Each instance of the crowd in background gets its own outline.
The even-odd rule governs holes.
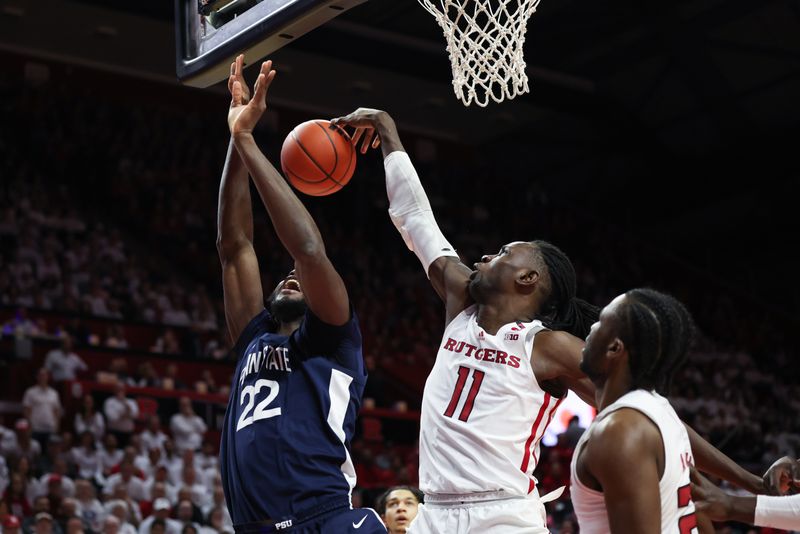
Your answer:
[[[218,261],[214,245],[218,179],[227,144],[224,121],[225,101],[200,113],[141,99],[132,107],[122,99],[104,98],[72,81],[22,85],[16,80],[0,79],[0,106],[5,126],[0,132],[0,305],[26,310],[3,326],[4,334],[41,334],[65,339],[61,354],[44,363],[55,381],[83,369],[73,357],[85,345],[130,349],[125,322],[145,322],[163,326],[162,332],[146,352],[224,359],[230,356],[223,320]],[[761,308],[736,306],[737,298],[696,273],[680,273],[635,237],[575,213],[525,177],[504,177],[522,209],[508,209],[509,196],[495,186],[490,154],[480,161],[436,155],[422,139],[407,143],[445,234],[469,263],[515,239],[545,238],[561,246],[572,258],[579,275],[579,296],[601,305],[632,285],[649,285],[670,291],[689,305],[702,331],[689,363],[676,379],[672,399],[678,413],[700,433],[742,464],[758,472],[780,455],[800,455],[800,390],[797,366],[790,360],[787,335]],[[84,526],[98,532],[146,533],[161,516],[169,534],[186,529],[228,531],[214,455],[196,440],[183,445],[176,425],[165,436],[158,427],[167,414],[151,419],[141,433],[117,426],[121,417],[106,407],[80,415],[96,420],[67,422],[44,438],[35,413],[17,421],[13,429],[3,429],[0,480],[7,484],[2,502],[34,531],[41,513],[50,514],[54,533],[71,532],[70,518],[81,517]],[[321,229],[329,255],[342,274],[361,319],[370,383],[366,394],[377,407],[395,404],[393,385],[414,408],[422,393],[404,374],[424,377],[431,366],[443,327],[443,311],[413,255],[408,252],[388,220],[380,159],[362,157],[353,183],[331,199],[305,199]],[[387,446],[359,439],[353,446],[365,505],[384,486],[416,483],[416,450],[409,446]],[[256,245],[266,293],[292,267],[254,194]],[[124,361],[110,364],[108,371],[122,377],[116,397],[124,405],[124,386],[185,388],[177,367],[160,376],[151,368],[123,369]],[[568,479],[570,447],[566,441],[544,452],[538,473],[543,487],[558,486]],[[104,331],[83,330],[65,321],[63,331],[48,330],[36,321],[36,310],[55,310],[69,317],[91,316],[112,319]],[[274,162],[286,119],[273,110],[256,135]],[[565,497],[551,508],[554,533],[575,531]],[[469,191],[470,203],[448,201],[453,190]],[[226,393],[227,386],[208,377],[208,391]],[[96,457],[96,463],[83,462],[81,454]]]

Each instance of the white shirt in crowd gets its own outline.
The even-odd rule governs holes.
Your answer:
[[[164,444],[168,439],[165,433],[161,431],[153,432],[146,428],[140,435],[142,447],[145,452],[151,449],[156,448],[160,449],[163,455],[165,451]]]
[[[202,443],[203,434],[208,430],[205,422],[197,415],[186,416],[180,413],[171,416],[170,426],[176,449],[181,452],[188,449],[195,450],[199,449]]]
[[[76,435],[79,436],[88,430],[94,435],[96,441],[101,441],[105,433],[105,422],[103,416],[100,412],[96,412],[87,419],[80,412],[75,414],[74,424]]]
[[[102,474],[101,461],[99,454],[96,450],[90,449],[86,449],[82,447],[73,447],[69,454],[71,462],[77,466],[78,470],[78,474],[80,478],[88,480],[93,480],[98,474]]]
[[[58,382],[68,380],[75,380],[77,371],[84,371],[88,370],[88,366],[78,355],[71,351],[67,353],[60,348],[56,348],[48,352],[45,359],[44,365],[50,372],[53,380]]]
[[[166,518],[165,522],[166,526],[166,534],[181,534],[182,528],[182,524],[177,520],[170,518]],[[152,523],[156,520],[155,513],[143,520],[139,527],[138,534],[149,534]]]
[[[62,409],[58,394],[54,389],[48,386],[42,387],[35,385],[26,390],[23,397],[23,406],[31,410],[30,421],[31,428],[33,432],[54,432],[58,430],[58,421],[62,413]]]
[[[139,412],[137,404],[134,400],[129,398],[121,399],[115,396],[107,398],[104,404],[104,411],[107,421],[107,425],[110,430],[121,432],[133,432],[135,424],[135,420],[138,416]]]
[[[103,471],[108,471],[121,462],[125,453],[119,449],[115,449],[110,452],[104,448],[98,452],[98,457],[100,461],[100,466]]]
[[[66,498],[72,498],[75,494],[75,485],[73,480],[69,477],[61,475],[56,475],[59,476],[62,490],[61,491],[62,496]],[[55,473],[46,473],[39,478],[37,488],[36,496],[40,496],[47,495],[49,488],[49,479]]]
[[[136,501],[140,501],[149,500],[149,495],[146,489],[144,481],[136,476],[132,476],[127,483],[124,481],[121,473],[115,473],[107,478],[102,492],[106,495],[113,495],[115,488],[119,485],[125,486],[127,494],[130,498]]]
[[[102,505],[98,499],[90,499],[92,500],[84,501],[76,500],[77,504],[76,513],[90,528],[92,530],[96,532],[101,532],[102,522],[106,514]]]

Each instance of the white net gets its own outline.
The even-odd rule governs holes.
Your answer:
[[[466,107],[474,101],[478,106],[485,107],[492,100],[498,103],[529,91],[523,52],[527,22],[536,9],[540,0],[419,0],[423,7],[433,15],[444,32],[447,43],[447,49],[452,66],[454,92]]]

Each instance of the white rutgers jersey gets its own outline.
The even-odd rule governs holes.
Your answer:
[[[580,452],[591,435],[592,427],[611,413],[621,408],[632,408],[642,413],[655,423],[660,432],[664,446],[665,458],[664,472],[659,482],[661,506],[661,534],[697,534],[695,509],[690,490],[690,466],[694,464],[688,433],[667,399],[655,392],[638,389],[626,394],[600,412],[588,430],[584,433],[576,446],[571,464],[571,497],[581,534],[609,534],[610,528],[603,493],[586,487],[577,477],[576,467]]]
[[[530,359],[535,334],[545,329],[540,321],[506,324],[494,335],[489,335],[477,323],[477,306],[472,305],[462,312],[446,327],[434,367],[427,379],[424,391],[421,416],[419,474],[420,488],[426,495],[447,494],[476,494],[486,492],[500,492],[499,496],[526,496],[533,490],[536,482],[532,475],[539,457],[539,443],[561,399],[554,397],[542,390],[533,374]]]

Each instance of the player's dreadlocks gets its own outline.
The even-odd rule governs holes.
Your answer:
[[[622,325],[620,338],[628,349],[630,357],[629,362],[634,388],[653,389],[664,396],[668,394],[674,372],[685,362],[694,333],[694,325],[691,316],[682,303],[670,296],[651,289],[634,289],[626,293],[626,304],[619,312]]]
[[[548,270],[550,281],[550,293],[538,317],[549,329],[566,331],[580,338],[585,338],[593,324],[599,316],[599,308],[583,300],[576,297],[576,274],[573,266],[566,254],[554,245],[546,241],[536,240],[531,243],[536,247]]]

